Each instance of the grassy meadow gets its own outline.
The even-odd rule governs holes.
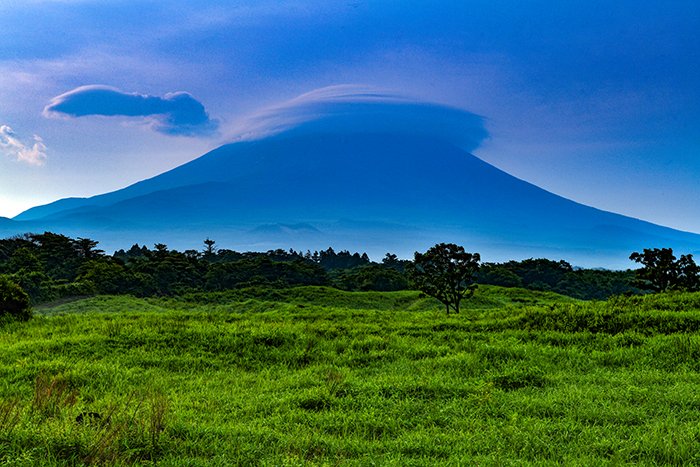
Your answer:
[[[101,296],[39,307],[31,321],[0,324],[0,464],[5,465],[374,465],[620,465],[683,465],[700,463],[700,294],[676,294],[614,298],[606,302],[581,302],[551,293],[481,286],[459,315],[445,316],[443,305],[416,292],[342,292],[331,288],[305,287],[275,290],[253,289],[159,299]]]

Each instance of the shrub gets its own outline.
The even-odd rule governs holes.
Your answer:
[[[47,302],[59,298],[54,292],[55,282],[49,276],[42,272],[38,271],[27,272],[21,270],[20,272],[9,276],[8,279],[18,285],[29,297],[32,304]]]
[[[5,276],[0,276],[0,318],[8,316],[12,318],[23,320],[28,320],[31,316],[30,298],[19,285],[11,281]]]

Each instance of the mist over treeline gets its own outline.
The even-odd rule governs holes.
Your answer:
[[[26,234],[0,240],[0,274],[20,286],[30,297],[34,304],[70,297],[100,294],[128,294],[136,296],[165,296],[196,292],[212,292],[260,286],[281,288],[303,285],[328,286],[348,291],[395,291],[413,288],[407,270],[410,260],[401,259],[389,251],[380,261],[372,261],[366,253],[328,249],[300,251],[277,249],[264,252],[240,252],[218,247],[215,240],[205,239],[200,248],[177,251],[160,242],[150,246],[135,244],[118,250],[111,255],[100,249],[98,241],[87,238],[74,238],[51,232],[39,234]],[[635,286],[635,271],[616,271],[574,268],[567,262],[539,258],[499,263],[482,263],[476,278],[477,283],[555,292],[582,299],[602,299],[615,295],[643,292]]]

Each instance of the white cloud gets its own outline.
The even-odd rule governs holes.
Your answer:
[[[6,125],[0,125],[0,150],[4,155],[13,159],[33,165],[39,166],[45,163],[47,156],[46,152],[47,148],[40,136],[36,135],[33,136],[33,142],[25,143],[17,136],[10,126]]]
[[[406,134],[445,141],[470,151],[478,147],[488,136],[483,117],[458,108],[416,100],[369,86],[355,85],[337,85],[314,90],[277,106],[265,109],[238,123],[232,134],[234,140],[255,140],[278,135],[290,134],[357,133],[377,133]]]

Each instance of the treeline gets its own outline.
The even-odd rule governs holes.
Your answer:
[[[135,245],[109,255],[97,247],[99,242],[85,238],[72,238],[59,234],[46,232],[42,234],[29,234],[0,240],[0,275],[20,286],[35,304],[72,296],[99,294],[129,294],[139,296],[173,295],[195,291],[217,291],[254,286],[285,287],[299,285],[325,285],[351,291],[391,291],[412,288],[406,270],[411,261],[400,259],[390,252],[379,262],[372,262],[367,254],[329,249],[318,251],[273,250],[265,252],[238,252],[217,247],[215,241],[207,239],[200,250],[177,251],[156,243],[153,248]],[[481,266],[476,278],[478,283],[552,291],[583,299],[600,299],[619,294],[641,292],[634,285],[634,271],[575,270],[567,262],[542,259],[529,259],[498,264],[486,263]]]
[[[616,271],[597,269],[575,269],[565,261],[554,261],[546,259],[528,259],[521,261],[509,261],[505,263],[483,263],[477,275],[477,283],[496,285],[507,287],[518,287],[543,291],[551,291],[581,299],[605,299],[615,295],[643,293],[646,289],[638,280],[634,270]]]

